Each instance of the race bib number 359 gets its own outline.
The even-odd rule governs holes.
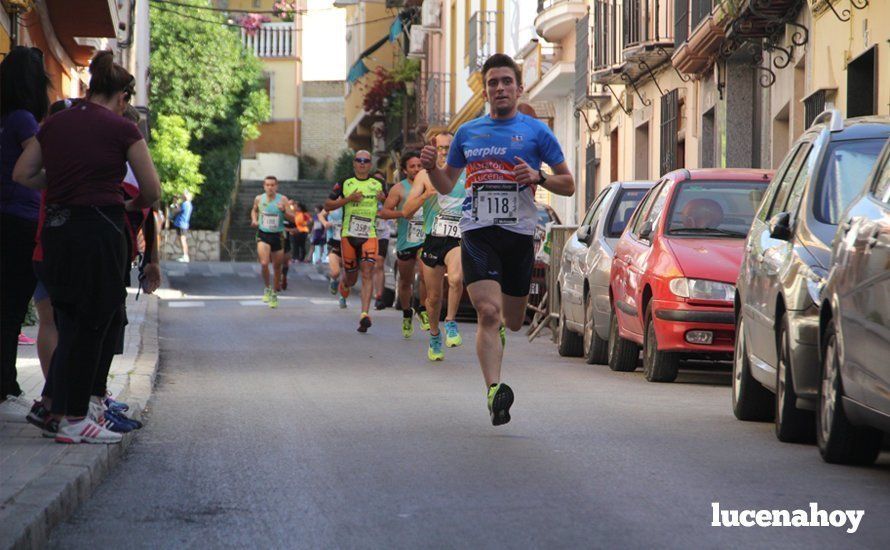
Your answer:
[[[497,225],[510,225],[517,224],[518,184],[514,182],[487,182],[472,185],[473,194],[472,211],[476,222],[484,224]]]
[[[353,215],[350,219],[348,230],[349,236],[360,238],[369,238],[371,233],[372,221],[370,218],[366,218]]]

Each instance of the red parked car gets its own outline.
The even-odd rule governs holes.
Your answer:
[[[733,305],[734,291],[744,251],[745,239],[772,173],[764,170],[720,169],[681,170],[666,174],[650,191],[637,209],[617,244],[610,277],[610,298],[612,305],[609,350],[609,367],[617,371],[634,371],[642,345],[645,379],[655,382],[671,382],[677,377],[679,359],[694,356],[715,359],[730,359],[733,351],[735,324]]]

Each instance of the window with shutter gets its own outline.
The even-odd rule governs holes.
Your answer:
[[[589,55],[590,51],[589,42],[589,14],[576,21],[576,43],[575,66],[575,85],[574,92],[575,104],[577,105],[586,100],[588,93],[588,83],[590,78],[589,71]]]
[[[665,94],[661,99],[661,174],[663,175],[677,168],[678,164],[677,153],[678,155],[678,140],[679,94],[677,88]]]

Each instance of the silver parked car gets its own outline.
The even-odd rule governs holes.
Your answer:
[[[836,463],[869,464],[875,461],[880,451],[885,432],[890,434],[890,140],[888,140],[865,188],[840,219],[840,226],[833,243],[832,267],[822,294],[820,325],[822,364],[816,426],[817,443],[822,456],[826,461]]]
[[[562,356],[584,356],[588,364],[604,364],[607,360],[607,354],[611,312],[609,296],[609,280],[614,248],[634,211],[654,182],[614,182],[605,188],[594,200],[578,228],[565,244],[560,263],[558,280],[560,297],[559,326],[557,337],[558,351]]]
[[[748,236],[737,286],[735,305],[737,327],[733,371],[732,405],[735,416],[742,420],[774,420],[777,439],[788,442],[804,442],[814,439],[819,387],[819,351],[820,287],[831,264],[831,247],[843,211],[862,189],[890,132],[890,117],[864,117],[844,120],[838,110],[823,112],[794,145],[777,171],[763,199]]]

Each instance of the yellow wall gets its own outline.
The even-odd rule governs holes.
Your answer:
[[[822,88],[837,87],[836,105],[846,116],[847,92],[847,78],[846,65],[872,46],[877,45],[876,64],[878,68],[877,114],[882,115],[890,114],[890,36],[890,1],[871,1],[865,10],[853,9],[849,4],[849,0],[835,1],[838,10],[849,9],[852,15],[849,22],[840,22],[831,11],[822,11],[813,15],[813,26],[808,47],[813,57],[812,83],[809,92]],[[811,5],[816,4],[818,9],[822,2],[810,0]]]
[[[292,120],[297,118],[296,64],[293,59],[286,58],[282,59],[263,59],[263,71],[272,75],[272,89],[271,120],[275,121],[284,120]]]

